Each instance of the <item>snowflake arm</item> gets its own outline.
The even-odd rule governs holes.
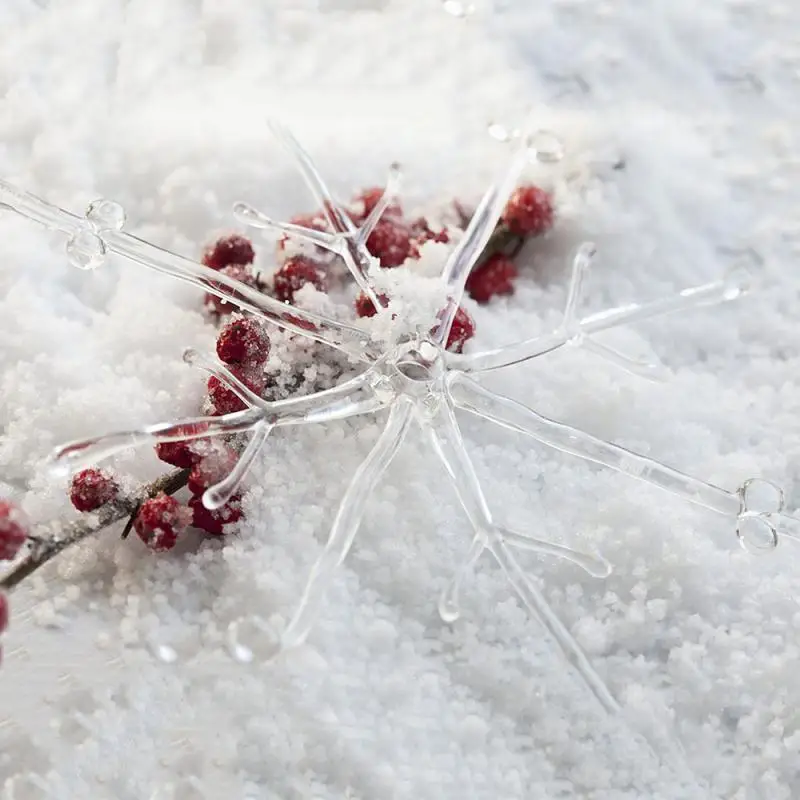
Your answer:
[[[372,346],[366,333],[354,326],[325,317],[316,313],[285,304],[243,283],[185,257],[144,241],[121,230],[125,220],[125,213],[118,204],[103,200],[92,203],[82,218],[0,180],[0,208],[5,207],[47,227],[68,234],[67,251],[73,264],[84,269],[94,269],[103,262],[108,252],[113,252],[155,271],[194,285],[216,296],[234,303],[240,308],[280,327],[329,345],[363,361],[371,361]]]
[[[507,577],[522,603],[532,615],[539,619],[569,663],[573,665],[587,686],[603,708],[612,713],[618,711],[618,705],[602,679],[596,672],[577,642],[549,605],[542,594],[521,568],[511,548],[521,540],[526,542],[525,547],[539,550],[538,542],[518,535],[509,538],[494,523],[478,479],[466,450],[451,407],[446,403],[435,417],[422,420],[463,507],[475,531],[475,537],[468,556],[468,562],[474,562],[484,547],[491,553]],[[581,554],[580,558],[585,563],[592,558],[596,570],[604,575],[608,575],[607,563],[601,559]],[[558,554],[573,560],[573,552],[566,548],[558,548]],[[448,600],[458,602],[453,590],[447,593]]]
[[[396,454],[406,435],[411,418],[412,406],[408,399],[403,398],[391,408],[388,421],[376,444],[356,471],[342,499],[323,552],[313,567],[298,607],[282,638],[282,648],[287,649],[298,645],[305,641],[318,614],[326,591],[332,580],[338,567],[345,558],[352,545],[365,510],[366,502],[380,479]]]
[[[660,366],[633,360],[590,338],[591,334],[681,311],[738,299],[751,289],[752,279],[745,269],[735,268],[720,280],[685,289],[675,295],[644,304],[633,303],[591,314],[575,322],[577,302],[593,246],[586,243],[579,249],[573,263],[573,274],[564,322],[556,331],[492,350],[466,355],[447,353],[448,366],[464,372],[482,372],[514,365],[556,350],[568,344],[582,346],[633,373],[645,377],[652,377],[660,372]]]

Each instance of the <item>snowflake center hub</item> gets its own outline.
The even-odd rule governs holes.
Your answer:
[[[408,342],[398,347],[391,362],[394,369],[405,382],[427,386],[441,378],[445,371],[443,349],[428,339]]]

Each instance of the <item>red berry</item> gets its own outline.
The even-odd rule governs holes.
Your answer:
[[[9,608],[6,594],[0,593],[0,634],[7,630],[9,622]]]
[[[178,535],[186,529],[192,520],[192,513],[187,507],[183,506],[173,497],[161,492],[156,496],[143,502],[134,523],[135,530],[144,543],[151,549],[157,551],[165,551],[173,548],[176,543]]]
[[[256,280],[254,276],[246,265],[238,264],[234,264],[220,269],[221,273],[242,283],[252,288],[256,287]],[[238,306],[232,302],[221,298],[211,293],[206,293],[206,305],[210,306],[213,310],[222,315],[231,313],[238,310]],[[237,295],[236,290],[225,287],[228,292],[232,291],[235,298]]]
[[[356,224],[360,224],[367,218],[384,194],[384,189],[380,187],[373,187],[364,190],[353,198],[354,211],[351,216]],[[397,218],[402,217],[402,209],[398,200],[392,199],[382,215],[380,219]]]
[[[192,498],[189,502],[189,506],[193,513],[192,525],[211,534],[220,535],[224,533],[223,527],[240,519],[243,514],[239,501],[241,497],[237,495],[228,503],[220,508],[212,511],[203,506],[201,497],[197,496]]]
[[[247,405],[230,389],[215,376],[208,378],[207,386],[209,397],[215,409],[219,415],[231,413],[245,409]],[[252,369],[241,366],[231,366],[230,371],[255,393],[261,396],[266,384],[266,380],[263,374],[258,368]]]
[[[239,456],[237,452],[226,445],[220,443],[194,465],[189,475],[188,482],[188,487],[193,495],[200,495],[208,488],[222,481],[231,471],[238,461]]]
[[[275,274],[273,280],[275,297],[283,302],[293,303],[296,292],[310,282],[317,290],[324,292],[328,290],[328,283],[325,265],[305,256],[299,255],[291,258],[282,265]]]
[[[28,538],[28,527],[26,519],[19,508],[8,501],[0,500],[0,560],[10,560],[14,558]]]
[[[495,254],[472,271],[466,282],[466,289],[470,296],[480,303],[487,303],[494,295],[509,295],[514,293],[514,281],[519,274],[516,266],[511,259],[501,254]]]
[[[219,239],[205,250],[201,262],[212,269],[220,270],[231,265],[246,265],[254,262],[255,254],[251,241],[240,234],[232,234]]]
[[[367,239],[366,245],[370,254],[379,259],[381,267],[392,268],[402,265],[412,254],[412,243],[408,227],[396,220],[390,219],[382,219]]]
[[[329,227],[325,219],[319,212],[315,214],[302,214],[294,216],[290,219],[290,223],[307,229],[321,231],[328,231]],[[291,238],[291,234],[283,234],[279,240],[277,246],[279,251],[285,250],[287,242]]]
[[[232,320],[225,325],[219,333],[216,348],[217,354],[221,361],[230,364],[245,362],[252,364],[262,364],[267,361],[270,350],[270,340],[263,326],[254,319],[246,317]]]
[[[119,490],[117,483],[107,474],[97,469],[90,468],[77,473],[73,478],[70,491],[70,498],[73,505],[78,511],[85,512],[93,511],[115,499]]]
[[[432,240],[441,243],[448,243],[450,240],[448,229],[444,227],[437,232],[431,229],[428,222],[424,217],[421,217],[411,224],[411,234],[415,244],[418,246],[428,241]]]
[[[527,185],[518,188],[513,192],[507,203],[503,216],[503,220],[511,232],[520,235],[538,236],[546,232],[552,227],[554,219],[554,212],[551,196],[541,188],[531,185]]]
[[[359,317],[372,317],[378,312],[372,300],[363,292],[356,297],[355,304],[355,308],[356,312]],[[388,306],[388,296],[384,294],[379,294],[378,298],[384,307]]]
[[[473,320],[463,308],[459,307],[455,315],[448,338],[446,349],[452,352],[461,353],[465,342],[474,336],[475,330],[475,325]]]

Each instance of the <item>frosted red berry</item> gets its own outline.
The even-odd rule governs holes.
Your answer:
[[[362,292],[356,297],[355,304],[355,309],[358,316],[362,318],[375,316],[377,310],[373,302],[366,294]],[[381,294],[377,297],[384,307],[388,305],[388,295]]]
[[[255,288],[257,284],[254,276],[248,266],[241,264],[234,264],[222,268],[219,272],[242,283],[251,288]],[[216,312],[222,315],[231,313],[239,310],[238,306],[211,293],[206,293],[206,304]],[[236,290],[225,286],[225,290],[231,292],[235,296],[237,296]]]
[[[189,475],[188,482],[188,487],[193,495],[200,495],[208,488],[222,481],[231,471],[236,464],[239,457],[237,452],[226,445],[219,443],[194,465]]]
[[[208,378],[207,387],[209,399],[219,415],[231,413],[245,409],[247,405],[230,389],[215,376]],[[241,366],[231,366],[230,372],[238,378],[252,391],[258,395],[263,393],[266,383],[266,379],[263,373],[258,367],[252,368]]]
[[[7,596],[4,593],[0,592],[0,635],[7,630],[9,622],[9,608]]]
[[[4,500],[0,500],[0,560],[10,560],[15,557],[28,538],[28,524],[21,510],[14,504]]]
[[[367,239],[366,246],[371,255],[379,259],[381,267],[392,268],[402,265],[412,254],[412,245],[409,227],[394,219],[382,219]]]
[[[78,473],[73,477],[70,490],[70,499],[73,505],[78,511],[85,512],[93,511],[107,504],[117,497],[119,490],[118,485],[109,474],[97,469],[89,468]]]
[[[360,224],[367,218],[384,194],[384,189],[380,187],[373,187],[364,190],[353,198],[353,212],[351,216],[356,224]],[[392,199],[382,215],[380,219],[399,218],[402,216],[402,209],[398,199]]]
[[[427,219],[421,217],[411,223],[410,231],[414,244],[418,246],[428,241],[435,241],[441,243],[448,243],[450,240],[448,229],[444,227],[437,231],[432,230]]]
[[[243,514],[240,504],[240,497],[237,495],[228,503],[220,508],[212,511],[204,507],[200,496],[193,497],[189,502],[189,506],[193,514],[192,526],[214,535],[224,535],[224,526],[240,520]]]
[[[542,189],[533,185],[526,185],[516,189],[509,198],[503,214],[503,221],[511,232],[519,235],[536,236],[543,234],[552,228],[554,219],[554,210],[551,196]]]
[[[255,365],[265,363],[269,357],[270,347],[270,341],[264,326],[252,318],[244,317],[231,320],[219,331],[216,347],[217,354],[221,361],[230,364],[246,363]]]
[[[493,297],[497,295],[511,295],[514,291],[514,282],[518,275],[518,269],[511,259],[501,254],[495,254],[473,270],[466,281],[466,290],[471,297],[480,303],[486,303]]]
[[[448,338],[446,348],[449,352],[462,353],[464,343],[475,335],[475,326],[474,322],[470,316],[463,308],[459,307],[455,315],[451,329]]]
[[[134,528],[142,541],[151,549],[155,551],[164,551],[172,549],[175,545],[178,537],[189,525],[192,519],[192,511],[172,497],[162,492],[156,496],[146,500],[142,503],[134,523]]]
[[[273,284],[275,297],[283,302],[294,303],[295,293],[307,284],[311,284],[318,290],[324,292],[328,289],[327,271],[325,265],[306,256],[298,255],[287,260],[274,275]]]
[[[246,265],[254,262],[255,254],[251,241],[247,238],[239,234],[233,234],[228,236],[222,237],[203,251],[202,263],[212,269],[219,270],[232,265]]]

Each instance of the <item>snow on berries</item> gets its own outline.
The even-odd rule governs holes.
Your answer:
[[[240,234],[232,234],[220,238],[206,249],[202,257],[202,263],[212,269],[221,270],[232,265],[248,265],[254,262],[255,254],[251,240]]]
[[[350,208],[352,220],[358,225],[363,223],[383,196],[384,190],[382,187],[373,187],[364,190],[354,197]],[[398,200],[392,199],[382,215],[382,219],[395,218],[402,218],[403,213],[402,208]]]
[[[224,535],[224,526],[239,521],[243,515],[240,503],[240,496],[237,495],[219,509],[209,510],[203,505],[201,496],[196,496],[191,499],[188,505],[193,514],[192,526],[213,535]]]
[[[525,185],[516,189],[509,198],[501,219],[512,233],[524,236],[538,236],[547,232],[552,228],[554,220],[554,210],[551,196],[542,189],[533,185]]]
[[[367,239],[366,246],[371,255],[379,259],[381,267],[390,268],[401,266],[412,254],[412,245],[410,228],[402,222],[391,218],[381,220]]]
[[[28,537],[28,526],[27,521],[19,508],[9,501],[0,500],[0,560],[10,560],[14,558],[25,543]]]
[[[275,297],[283,302],[293,303],[296,292],[306,285],[311,284],[319,291],[324,292],[328,291],[328,282],[326,265],[305,256],[297,255],[286,261],[276,272],[273,277],[273,287]]]
[[[242,317],[230,320],[220,331],[216,345],[217,354],[220,360],[228,364],[262,364],[266,362],[269,356],[270,348],[270,340],[263,325],[251,317]]]
[[[109,474],[98,469],[90,468],[77,473],[72,480],[70,490],[70,499],[73,505],[78,511],[85,512],[93,511],[107,504],[117,497],[120,488]]]
[[[511,295],[514,291],[514,282],[518,275],[518,269],[512,260],[506,256],[498,253],[493,255],[473,270],[466,281],[466,289],[471,298],[480,303],[487,303],[493,297],[497,295]]]
[[[141,540],[151,549],[157,552],[163,552],[171,549],[175,546],[178,536],[192,523],[192,512],[173,497],[162,492],[157,495],[144,501],[139,510],[134,525],[134,529]]]

